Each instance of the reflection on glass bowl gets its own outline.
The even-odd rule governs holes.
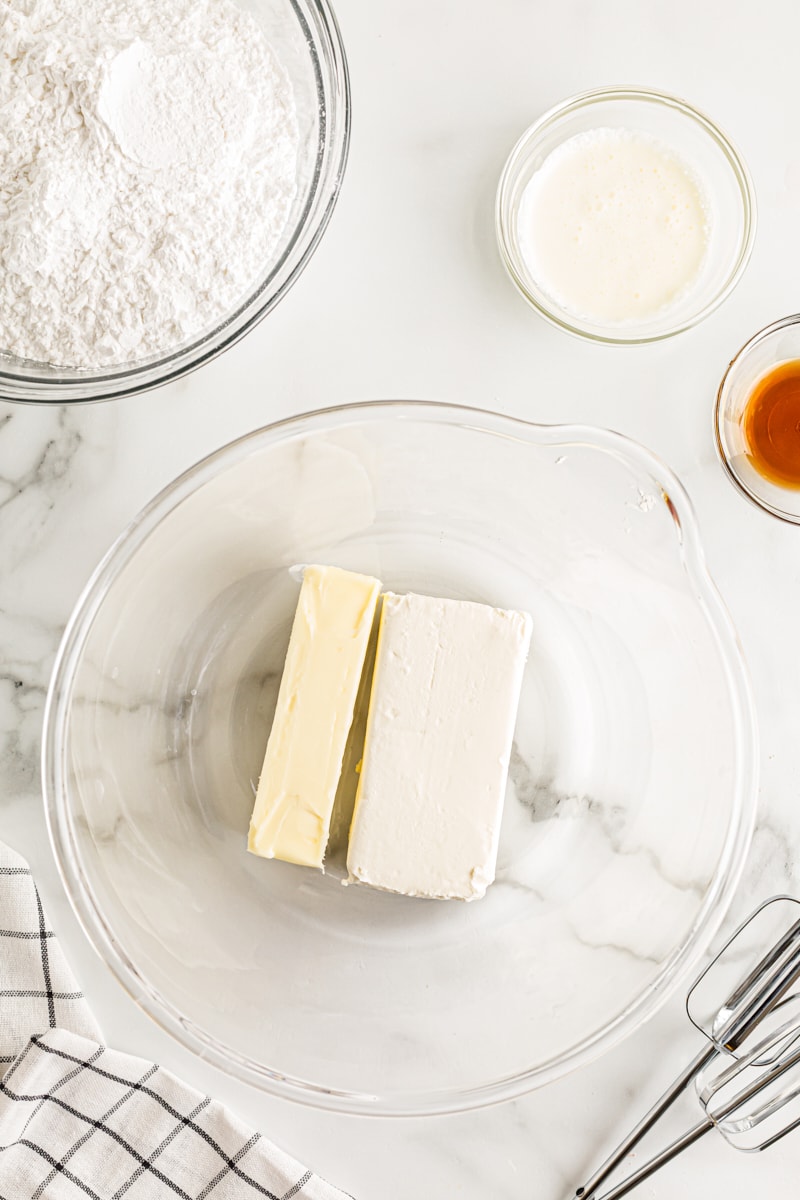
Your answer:
[[[150,1015],[185,1044],[233,1074],[276,1094],[343,1111],[401,1113],[454,1111],[516,1096],[581,1064],[639,1026],[694,964],[720,921],[740,873],[754,817],[756,748],[749,692],[734,633],[703,563],[693,515],[681,485],[651,453],[616,434],[580,426],[541,427],[489,413],[435,404],[388,402],[318,412],[257,431],[204,460],[163,491],[120,537],[88,585],[65,634],[48,698],[44,759],[46,805],[55,852],[70,898],[87,932],[119,981]],[[327,562],[378,576],[388,588],[471,599],[530,611],[535,627],[515,738],[496,883],[474,904],[413,900],[340,883],[340,878],[245,854],[246,832],[297,597],[296,563]]]

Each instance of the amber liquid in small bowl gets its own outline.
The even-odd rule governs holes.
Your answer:
[[[748,400],[741,417],[741,424],[751,465],[764,478],[780,486],[796,489],[800,489],[800,360],[792,360],[780,364],[759,380]]]

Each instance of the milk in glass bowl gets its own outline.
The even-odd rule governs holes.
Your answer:
[[[749,259],[755,231],[755,199],[746,166],[726,136],[707,118],[675,97],[631,88],[592,91],[560,104],[529,128],[512,151],[500,180],[496,210],[497,237],[504,264],[522,295],[548,320],[574,334],[605,342],[634,343],[662,339],[694,325],[716,308],[736,285]]]

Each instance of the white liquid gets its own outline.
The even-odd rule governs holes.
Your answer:
[[[521,252],[537,285],[565,310],[601,322],[620,323],[654,315],[684,295],[701,273],[709,243],[709,208],[704,187],[690,167],[669,146],[644,133],[623,129],[600,128],[573,136],[552,152],[528,183],[520,205],[518,230]]]

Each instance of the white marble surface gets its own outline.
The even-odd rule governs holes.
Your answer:
[[[717,382],[730,356],[756,328],[795,309],[800,245],[800,154],[796,68],[800,10],[790,3],[670,0],[564,0],[559,5],[503,0],[487,6],[392,0],[373,6],[339,0],[338,9],[353,72],[354,132],[351,160],[339,207],[324,242],[294,290],[258,330],[224,357],[176,386],[114,404],[70,410],[0,407],[0,831],[33,864],[52,918],[111,1043],[158,1060],[226,1101],[293,1153],[361,1199],[563,1200],[697,1045],[677,997],[640,1033],[596,1064],[519,1102],[459,1117],[399,1121],[340,1118],[267,1099],[191,1057],[149,1023],[119,989],[82,936],[56,877],[41,809],[38,764],[44,692],[61,629],[85,579],[108,544],[152,493],[199,456],[261,423],[319,405],[378,397],[436,398],[493,407],[542,421],[585,421],[620,429],[655,449],[681,476],[694,501],[712,572],[732,611],[751,670],[763,741],[760,818],[737,908],[780,889],[797,892],[800,857],[797,604],[800,579],[800,533],[751,508],[729,486],[714,457],[710,417]],[[547,327],[517,296],[499,264],[493,237],[492,204],[497,177],[513,140],[534,117],[560,98],[592,86],[622,81],[674,90],[707,111],[731,134],[750,164],[759,198],[760,224],[753,261],[734,296],[700,328],[661,345],[626,350],[585,345]],[[711,1136],[641,1188],[651,1200],[787,1195],[796,1187],[800,1133],[761,1157],[744,1157]]]

